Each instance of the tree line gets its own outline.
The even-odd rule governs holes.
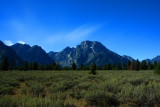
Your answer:
[[[160,65],[160,63],[157,63],[156,60],[153,64],[150,62],[145,61],[147,60],[143,60],[141,63],[138,59],[136,60],[134,60],[130,61],[130,60],[126,63],[109,64],[105,64],[104,66],[97,66],[96,63],[91,64],[91,65],[87,66],[83,64],[82,64],[79,66],[78,67],[74,61],[70,66],[63,66],[58,63],[53,62],[52,64],[48,64],[44,65],[43,64],[39,64],[36,62],[31,62],[31,63],[27,61],[23,64],[15,67],[11,67],[10,65],[7,57],[5,57],[0,65],[0,70],[6,71],[9,70],[22,70],[26,71],[31,70],[43,70],[41,71],[46,70],[90,70],[90,66],[92,66],[94,64],[95,67],[96,65],[96,70],[137,70],[135,71],[142,70],[152,70],[157,67],[158,69]]]

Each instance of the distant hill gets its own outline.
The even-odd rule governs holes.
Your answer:
[[[23,61],[16,53],[11,47],[7,46],[1,41],[0,42],[0,64],[3,60],[5,56],[6,57],[7,55],[9,62],[10,65],[8,66],[13,66],[11,67],[16,66],[17,66],[23,63]]]
[[[21,58],[25,61],[32,62],[36,62],[40,64],[51,64],[53,61],[41,47],[36,45],[32,47],[26,44],[22,44],[18,43],[11,46],[11,47],[20,57]]]
[[[76,46],[76,48],[73,48],[67,47],[60,52],[55,53],[53,52],[49,52],[48,54],[51,58],[57,62],[58,62],[62,65],[66,66],[70,66],[74,61],[78,65],[82,64],[89,65],[94,62],[98,65],[111,64],[123,63],[127,63],[128,59],[124,57],[117,54],[118,53],[113,52],[108,49],[103,45],[99,42],[95,41],[83,41],[81,44]]]

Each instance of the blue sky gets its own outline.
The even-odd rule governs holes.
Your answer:
[[[40,45],[46,52],[53,51],[60,51],[68,46],[73,47],[79,44],[85,40],[98,41],[105,45],[109,49],[121,55],[128,55],[136,59],[141,59],[152,58],[160,54],[160,0],[0,0],[0,39],[4,42],[9,45],[19,42],[22,43],[26,43],[31,45]]]

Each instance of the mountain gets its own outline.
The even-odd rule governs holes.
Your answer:
[[[126,55],[123,55],[123,57],[131,61],[134,60],[134,61],[136,60],[131,57]]]
[[[82,64],[89,65],[94,62],[98,65],[100,66],[106,64],[112,64],[125,63],[129,60],[128,59],[123,57],[123,56],[118,55],[117,53],[113,52],[108,49],[103,45],[99,42],[95,41],[83,41],[83,42],[75,48],[73,48],[67,47],[60,52],[49,52],[48,54],[55,62],[59,62],[61,65],[65,66],[69,66],[74,62],[78,65]]]
[[[26,44],[23,44],[17,43],[11,46],[11,47],[20,57],[21,58],[25,61],[32,62],[36,62],[40,64],[51,64],[53,61],[41,47],[36,45],[32,47]]]
[[[71,49],[69,46],[59,52],[54,52],[52,51],[47,54],[41,47],[36,45],[31,47],[31,46],[27,44],[23,44],[17,43],[11,46],[6,46],[1,40],[0,43],[0,64],[6,55],[7,56],[9,60],[10,66],[15,66],[20,65],[24,63],[24,61],[32,62],[36,62],[40,64],[50,64],[54,61],[61,64],[63,66],[72,66],[70,65],[74,62],[78,65],[84,64],[85,65],[89,65],[94,62],[98,65],[101,66],[105,64],[110,64],[127,63],[128,60],[135,60],[131,57],[126,55],[121,56],[114,52],[107,49],[104,45],[99,42],[95,41],[84,41],[82,42],[74,48],[72,47]],[[146,59],[147,62],[151,62],[154,63],[154,61],[160,62],[160,56],[158,56],[152,59]]]
[[[153,63],[152,62],[151,59],[146,59],[147,64],[149,62]]]
[[[67,47],[60,52],[49,52],[48,54],[54,61],[59,63],[64,66],[68,66],[72,64],[70,63],[76,62],[75,59],[75,55],[76,55],[74,51],[76,49],[74,48]]]
[[[23,63],[23,61],[16,53],[11,47],[7,46],[1,41],[0,42],[0,64],[3,60],[5,56],[6,57],[7,56],[9,61],[9,65],[12,66],[10,67],[17,66]]]
[[[154,58],[152,59],[145,59],[147,63],[150,62],[153,64],[155,61],[158,62],[160,62],[160,56],[159,55]]]
[[[158,56],[154,58],[150,61],[153,63],[155,62],[153,61],[160,62],[160,56]]]
[[[58,52],[49,51],[51,52],[47,53],[50,58],[55,59],[55,56]]]
[[[27,60],[28,54],[28,50],[32,47],[28,46],[30,45],[17,43],[11,46],[11,47],[15,52],[16,50],[16,52],[23,60]]]

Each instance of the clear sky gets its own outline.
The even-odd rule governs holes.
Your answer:
[[[98,41],[105,45],[109,49],[121,55],[128,55],[136,59],[141,59],[152,58],[160,54],[160,0],[0,0],[0,39],[4,42],[9,45],[19,42],[23,43],[24,42],[31,45],[40,45],[46,52],[53,51],[60,51],[68,46],[73,47],[79,44],[85,40]]]

